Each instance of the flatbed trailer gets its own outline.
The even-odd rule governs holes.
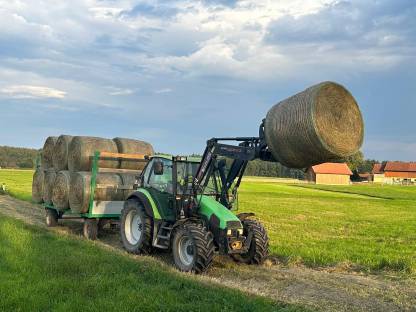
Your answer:
[[[117,189],[129,190],[134,191],[134,185],[129,186],[123,185],[113,186],[115,185],[97,184],[97,176],[99,172],[120,173],[137,173],[138,175],[142,172],[138,170],[103,168],[99,168],[99,160],[104,159],[111,159],[146,162],[146,164],[149,160],[149,156],[142,154],[128,154],[104,152],[96,151],[92,157],[91,173],[90,192],[88,211],[84,213],[73,213],[71,209],[63,210],[59,210],[52,204],[44,204],[46,215],[46,224],[49,226],[56,226],[59,219],[69,219],[84,220],[83,233],[86,238],[94,240],[97,238],[99,230],[107,223],[115,224],[119,221],[122,210],[124,206],[124,201],[107,201],[95,200],[95,190],[101,188],[117,187]]]

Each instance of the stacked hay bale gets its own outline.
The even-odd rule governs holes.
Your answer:
[[[42,153],[41,163],[34,173],[32,188],[32,195],[33,201],[50,205],[61,211],[70,209],[75,213],[83,213],[88,211],[90,192],[92,157],[96,151],[102,151],[116,153],[154,155],[153,147],[149,143],[137,140],[122,138],[109,139],[94,137],[62,135],[58,137],[47,137]],[[144,167],[144,163],[135,161],[110,159],[101,159],[98,164],[100,168],[106,168],[106,172],[97,174],[96,182],[100,187],[96,189],[94,199],[101,201],[124,201],[130,192],[126,187],[132,187],[136,177]],[[127,172],[119,173],[120,169]]]

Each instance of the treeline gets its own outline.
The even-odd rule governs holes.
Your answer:
[[[8,146],[0,146],[0,168],[34,168],[36,163],[36,159],[39,151],[35,149],[25,148],[12,147]]]
[[[276,177],[291,178],[300,179],[304,179],[304,170],[289,168],[284,166],[279,163],[270,162],[258,160],[254,160],[249,162],[246,169],[245,174],[247,176],[253,176]]]

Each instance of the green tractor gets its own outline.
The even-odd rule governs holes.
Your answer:
[[[138,179],[134,191],[125,202],[121,215],[121,237],[124,247],[128,252],[138,254],[147,254],[156,249],[164,249],[172,252],[176,267],[180,270],[186,272],[202,273],[210,266],[216,252],[231,256],[235,261],[250,264],[261,264],[268,256],[269,239],[264,226],[253,218],[253,213],[234,214],[232,210],[237,202],[237,192],[248,161],[255,159],[272,160],[272,156],[267,150],[267,146],[261,137],[225,138],[214,138],[209,140],[202,159],[187,157],[156,156],[152,157]],[[238,140],[238,145],[221,144],[220,141]]]

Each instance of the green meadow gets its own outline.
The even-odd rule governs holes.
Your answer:
[[[237,213],[247,211],[254,212],[265,225],[269,233],[271,255],[283,263],[292,264],[301,264],[311,267],[329,267],[338,266],[360,271],[393,271],[412,275],[416,273],[416,187],[402,186],[363,185],[341,186],[303,185],[249,181],[242,183],[239,194],[239,205]],[[23,200],[30,200],[32,171],[14,170],[0,170],[0,183],[6,182],[11,195]]]

